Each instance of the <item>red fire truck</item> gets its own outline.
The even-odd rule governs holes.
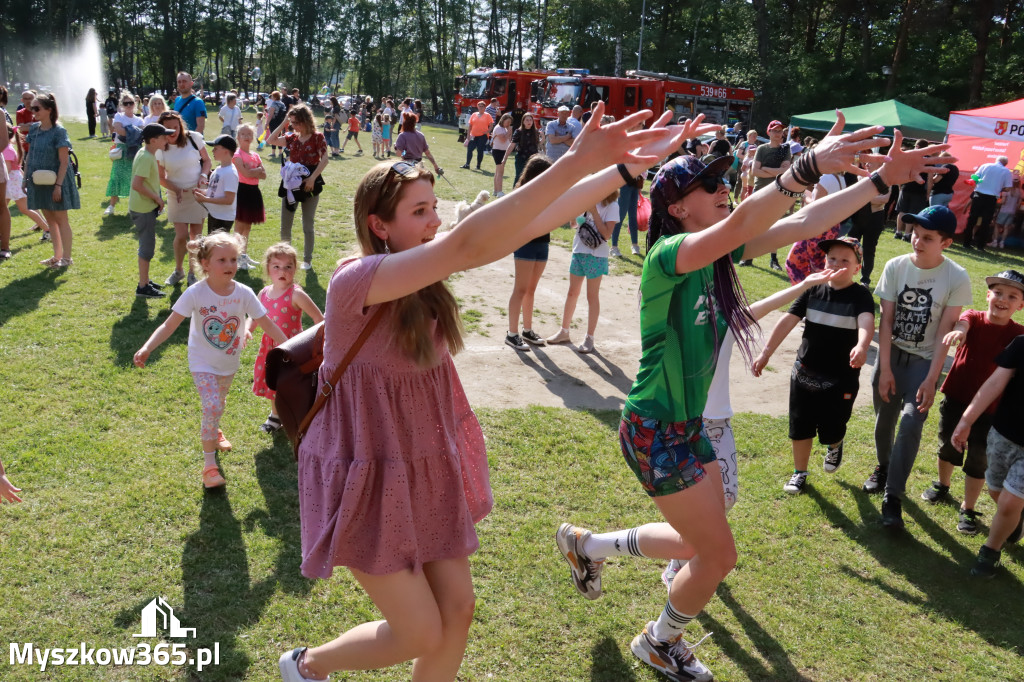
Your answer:
[[[607,113],[619,119],[642,109],[650,109],[658,114],[669,108],[674,110],[676,116],[692,117],[703,112],[708,121],[729,124],[740,121],[748,128],[754,97],[753,90],[721,85],[659,73],[644,71],[628,71],[624,78],[591,75],[582,70],[561,70],[555,75],[534,81],[531,87],[531,112],[543,122],[557,118],[557,107],[580,105],[586,110],[597,100],[605,101]]]
[[[463,140],[467,129],[469,116],[477,111],[477,102],[482,101],[489,103],[491,98],[497,98],[502,112],[512,113],[516,126],[521,117],[530,107],[531,82],[545,77],[554,72],[548,71],[525,71],[488,68],[478,68],[457,80],[454,102],[459,121],[460,141]]]

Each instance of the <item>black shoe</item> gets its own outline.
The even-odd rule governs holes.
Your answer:
[[[150,286],[158,290],[162,290],[164,286],[164,285],[159,284],[150,279],[148,283],[149,285]]]
[[[826,453],[823,460],[823,470],[827,473],[833,473],[841,467],[843,456],[843,441],[834,446],[830,445],[826,447]]]
[[[1017,543],[1021,538],[1024,531],[1024,511],[1022,511],[1021,517],[1017,525],[1008,537],[1006,541],[1007,544]]]
[[[911,240],[911,236],[910,233],[903,233],[902,237],[903,241],[908,242],[908,244]]]
[[[778,271],[782,271],[783,269],[778,260],[772,257],[770,264],[770,269]]]
[[[883,499],[881,507],[882,525],[887,528],[902,528],[904,524],[902,517],[902,507],[900,498],[893,495],[886,495]]]
[[[1000,565],[1001,552],[987,547],[984,544],[979,550],[978,557],[974,566],[970,571],[970,575],[975,577],[994,578],[997,569]]]
[[[136,288],[136,296],[143,298],[157,298],[164,297],[166,294],[152,286],[151,283],[147,283],[147,285]]]
[[[939,483],[938,481],[933,481],[932,485],[921,494],[920,498],[933,504],[948,499],[950,487]]]
[[[894,232],[893,237],[897,240],[901,240],[902,238],[902,234],[899,232]]]
[[[879,493],[884,491],[885,486],[887,479],[887,470],[879,464],[863,485],[862,490],[868,493]]]
[[[962,247],[966,250],[972,250],[973,246],[969,243],[964,243]]]
[[[959,519],[957,528],[958,532],[967,535],[976,535],[978,532],[978,526],[977,521],[981,516],[981,514],[972,509],[960,509],[959,514]]]
[[[753,261],[754,260],[751,259],[747,260],[742,260],[739,262],[739,266],[747,267],[753,265]]]
[[[461,166],[459,167],[462,169],[469,169],[470,167],[470,165],[468,163]]]

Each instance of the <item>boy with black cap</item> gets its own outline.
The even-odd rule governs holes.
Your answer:
[[[143,127],[142,136],[144,145],[135,156],[132,165],[132,178],[128,202],[129,214],[134,224],[139,242],[138,254],[138,265],[139,277],[136,293],[136,297],[151,298],[159,298],[165,295],[156,284],[149,279],[149,265],[155,251],[155,231],[157,217],[164,207],[164,202],[161,195],[158,166],[155,155],[156,151],[166,151],[169,141],[169,137],[174,131],[156,123],[151,123]]]
[[[752,373],[758,377],[775,350],[801,320],[806,320],[803,336],[790,382],[790,419],[789,436],[792,441],[794,472],[782,489],[794,495],[803,491],[808,473],[808,464],[815,434],[826,447],[823,469],[831,474],[841,466],[846,429],[858,391],[860,368],[864,365],[874,332],[874,301],[869,289],[854,280],[861,267],[862,253],[859,241],[851,236],[821,241],[818,246],[826,255],[826,270],[838,273],[827,282],[805,290],[776,324],[763,350],[752,364]]]
[[[922,499],[933,503],[948,500],[953,467],[962,466],[965,476],[964,499],[959,512],[958,532],[970,535],[978,533],[977,520],[980,514],[975,511],[975,505],[982,489],[987,463],[986,444],[996,406],[995,401],[977,417],[967,443],[966,463],[963,448],[955,448],[950,441],[953,432],[974,396],[996,368],[996,358],[1014,338],[1024,333],[1024,326],[1012,320],[1012,315],[1024,308],[1024,275],[1014,270],[1008,270],[986,279],[988,308],[986,312],[970,310],[964,312],[954,328],[943,340],[943,346],[957,346],[952,366],[941,388],[944,396],[940,405],[938,464],[938,479],[921,495]]]
[[[992,578],[1000,563],[1003,544],[1018,542],[1024,528],[1024,428],[1020,416],[1024,403],[1024,377],[1019,370],[1024,368],[1024,336],[1017,336],[996,358],[996,368],[980,389],[966,410],[951,437],[952,446],[962,451],[971,437],[972,426],[995,399],[999,401],[986,442],[988,459],[985,477],[990,494],[997,504],[997,511],[990,526],[988,537],[979,550],[978,557],[970,572],[972,576]]]
[[[943,340],[959,319],[962,307],[971,303],[971,286],[966,270],[944,256],[942,252],[952,244],[957,222],[953,213],[944,206],[931,206],[916,214],[905,214],[904,222],[913,226],[911,242],[913,252],[887,261],[875,292],[880,299],[881,313],[878,356],[872,378],[873,400],[876,417],[874,433],[878,464],[863,486],[865,493],[883,492],[882,523],[884,527],[898,528],[903,526],[901,499],[919,448],[923,426],[932,403],[945,358]]]
[[[197,188],[193,190],[196,200],[209,211],[208,234],[218,230],[231,231],[236,213],[236,199],[239,182],[238,172],[233,163],[233,157],[237,147],[237,141],[230,135],[222,134],[206,145],[212,147],[214,159],[221,165],[210,175],[206,191]]]

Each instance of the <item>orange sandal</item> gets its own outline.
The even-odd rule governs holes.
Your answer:
[[[202,475],[204,487],[208,489],[223,486],[227,483],[220,472],[219,467],[215,465],[211,465],[203,470]]]
[[[217,450],[222,451],[232,451],[232,444],[226,438],[221,430],[218,430],[218,437]]]

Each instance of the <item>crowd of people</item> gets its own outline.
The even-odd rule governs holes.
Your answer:
[[[116,93],[112,111],[89,94],[90,134],[105,114],[112,143],[107,215],[124,197],[139,240],[137,297],[160,298],[166,286],[188,285],[165,320],[133,356],[138,368],[188,318],[188,364],[200,402],[201,482],[206,489],[226,486],[216,455],[233,447],[219,426],[244,347],[258,326],[263,332],[251,390],[271,403],[261,430],[272,434],[282,427],[275,395],[265,380],[268,350],[301,332],[303,317],[324,325],[324,359],[318,387],[330,396],[299,446],[298,478],[303,576],[328,579],[336,567],[348,568],[384,618],[357,625],[329,642],[284,653],[278,666],[285,681],[323,680],[333,671],[381,668],[413,659],[413,680],[456,680],[476,603],[468,558],[480,547],[475,528],[493,506],[483,434],[451,359],[463,346],[458,304],[444,281],[451,275],[514,254],[515,276],[505,343],[516,349],[570,341],[570,321],[586,280],[589,324],[579,352],[594,352],[601,282],[626,220],[633,254],[640,255],[637,206],[648,170],[655,165],[640,288],[639,371],[626,399],[618,431],[622,456],[663,521],[599,533],[565,522],[554,535],[575,588],[589,600],[601,597],[604,562],[610,555],[662,558],[669,601],[630,643],[636,657],[675,680],[712,679],[683,634],[736,564],[736,549],[727,515],[740,493],[727,366],[736,345],[757,376],[788,333],[803,321],[802,341],[790,382],[790,424],[794,470],[782,488],[793,494],[806,489],[814,438],[824,445],[823,470],[836,472],[875,323],[874,301],[867,286],[892,187],[899,187],[897,236],[907,233],[913,251],[886,262],[874,292],[881,300],[878,353],[872,376],[877,465],[862,490],[882,494],[881,525],[902,528],[902,504],[948,349],[957,347],[953,366],[941,388],[938,478],[921,496],[932,503],[947,498],[956,466],[965,470],[965,493],[957,530],[978,533],[976,503],[985,483],[998,508],[971,574],[995,576],[1004,544],[1019,540],[1024,519],[1024,432],[1013,417],[1024,404],[1024,327],[1011,319],[1024,305],[1024,275],[1010,269],[987,277],[987,310],[962,312],[972,302],[969,274],[944,254],[958,233],[946,192],[955,161],[942,145],[904,145],[898,132],[888,141],[874,127],[842,135],[843,119],[819,142],[770,122],[767,141],[719,125],[640,112],[615,122],[598,102],[589,113],[562,107],[544,129],[527,113],[514,130],[510,116],[481,104],[468,123],[466,170],[490,149],[496,166],[494,200],[441,234],[432,174],[421,163],[425,157],[442,173],[418,128],[416,101],[367,100],[344,112],[333,97],[323,132],[297,94],[274,92],[250,124],[230,96],[219,112],[220,134],[205,140],[207,110],[183,72],[174,101]],[[20,170],[27,207],[55,251],[48,268],[73,265],[68,211],[81,209],[69,141],[52,94],[25,93],[25,114],[1,132],[5,184]],[[360,254],[341,261],[331,277],[323,312],[293,279],[297,270],[312,269],[314,224],[328,160],[353,141],[362,154],[359,132],[370,132],[377,164],[360,180],[352,209]],[[533,298],[546,264],[551,230],[574,224],[569,286],[559,331],[545,340],[532,327]],[[281,157],[281,239],[257,261],[248,255],[249,230],[266,219],[260,183],[268,174],[258,151],[264,144]],[[735,267],[775,253],[786,247],[790,288],[749,305]],[[1019,178],[1007,181],[1001,160],[977,170],[981,242],[998,207],[1019,198]],[[165,209],[174,229],[175,269],[162,286],[149,278],[158,217]],[[759,350],[756,321],[786,303],[791,305]],[[270,283],[258,293],[234,279],[238,270],[261,266]],[[359,337],[367,340],[336,386],[326,382]],[[17,492],[0,463],[0,501],[20,502]],[[291,245],[293,220],[302,206],[303,254]],[[10,215],[0,213],[0,248],[9,255]],[[503,193],[504,164],[511,155],[516,163],[512,190]],[[341,120],[349,129],[339,147]]]

